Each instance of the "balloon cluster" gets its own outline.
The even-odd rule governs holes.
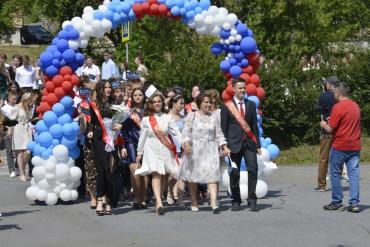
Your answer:
[[[34,166],[32,173],[33,177],[31,181],[31,186],[26,191],[26,195],[29,200],[34,200],[45,201],[47,205],[55,205],[60,197],[64,201],[76,200],[78,196],[76,189],[80,184],[80,180],[82,173],[80,169],[74,166],[74,160],[70,158],[66,147],[62,145],[58,145],[53,148],[52,153],[47,159],[43,159],[38,156],[35,156],[31,159]]]

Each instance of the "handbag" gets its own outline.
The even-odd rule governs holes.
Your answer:
[[[238,169],[237,165],[231,160],[230,156],[227,156],[228,169],[228,173],[230,177],[233,173],[238,173],[239,170]]]

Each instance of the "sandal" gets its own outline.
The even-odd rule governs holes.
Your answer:
[[[112,210],[110,205],[107,205],[107,206],[105,210],[105,215],[112,215]],[[108,207],[109,209],[108,211],[107,209]]]
[[[105,211],[102,203],[102,209],[98,209],[99,202],[102,202],[102,199],[98,199],[97,202],[98,200],[98,204],[96,208],[96,214],[99,216],[104,216],[105,215]]]

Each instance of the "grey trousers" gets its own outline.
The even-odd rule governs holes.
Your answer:
[[[14,157],[13,159],[12,144],[12,138],[11,134],[10,136],[6,135],[8,136],[4,136],[4,140],[6,151],[7,163],[9,171],[9,173],[14,172],[16,171],[15,166]]]

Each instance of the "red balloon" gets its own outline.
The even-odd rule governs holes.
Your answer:
[[[232,88],[232,80],[228,80],[227,82],[227,86],[231,86]]]
[[[69,81],[64,81],[62,84],[62,88],[67,95],[71,90],[72,90],[73,86],[71,82]]]
[[[159,5],[157,4],[154,4],[150,5],[150,7],[149,14],[152,15],[158,15],[159,13]]]
[[[246,89],[248,96],[255,96],[257,92],[256,87],[254,84],[251,83],[247,85],[246,88]]]
[[[141,4],[136,3],[136,4],[133,5],[133,10],[136,15],[140,15],[143,14],[143,9]]]
[[[73,99],[75,96],[75,92],[72,90],[68,92],[70,93],[66,94],[71,97]]]
[[[60,70],[60,75],[61,75],[63,76],[69,74],[67,75],[71,75],[73,73],[72,69],[68,66],[63,66]]]
[[[52,79],[45,75],[43,76],[44,80],[44,81],[48,81]]]
[[[52,106],[58,102],[59,100],[57,96],[56,97],[55,93],[50,93],[47,97],[46,102],[51,106]]]
[[[47,97],[48,96],[44,95],[41,97],[41,101],[46,101],[47,99]]]
[[[149,3],[147,2],[144,2],[141,6],[143,15],[145,12],[146,14],[149,13],[150,7]]]
[[[39,108],[40,106],[40,113],[47,112],[45,111],[49,111],[51,110],[51,106],[46,102],[41,102]]]
[[[226,89],[226,93],[232,97],[235,95],[235,92],[232,86],[230,84]]]
[[[55,95],[60,99],[65,96],[65,92],[62,87],[57,87],[54,91]]]
[[[248,53],[247,58],[250,64],[254,64],[259,61],[259,54],[255,52],[249,54]]]
[[[54,84],[55,87],[59,87],[62,83],[64,80],[63,76],[59,75],[55,75],[57,76],[54,76],[52,80]]]
[[[254,73],[253,67],[249,65],[248,67],[242,69],[244,73],[248,73],[246,74],[251,75]]]
[[[240,75],[240,79],[241,77],[244,81],[245,80],[246,83],[248,84],[250,80],[250,78],[248,74],[244,73]]]
[[[259,87],[260,83],[260,77],[256,74],[252,74],[250,77],[250,79],[251,83],[252,83],[257,87]]]
[[[67,74],[68,75],[64,75],[64,81],[71,81],[71,76]]]
[[[42,94],[45,95],[43,96],[48,95],[48,91],[44,88],[42,92]]]
[[[231,74],[229,73],[224,73],[224,74],[227,79],[227,80],[231,80],[233,78]]]
[[[54,92],[55,86],[54,88],[54,83],[51,81],[47,81],[45,84],[45,89],[46,89],[48,93],[50,93]]]
[[[158,1],[156,0],[150,0],[148,1],[150,5],[157,4],[158,4]]]
[[[79,85],[79,77],[77,75],[73,74],[70,79],[72,80],[70,80],[74,87],[75,86]]]
[[[166,5],[164,4],[160,4],[159,7],[159,14],[162,15],[166,15],[168,11],[168,9]]]
[[[256,90],[256,94],[257,96],[260,100],[264,98],[265,96],[265,91],[262,87],[258,87]]]
[[[222,93],[221,97],[224,102],[231,100],[232,97],[228,94],[227,93],[225,89]]]
[[[37,106],[39,107],[36,107],[36,111],[37,113],[41,113],[41,106]]]

